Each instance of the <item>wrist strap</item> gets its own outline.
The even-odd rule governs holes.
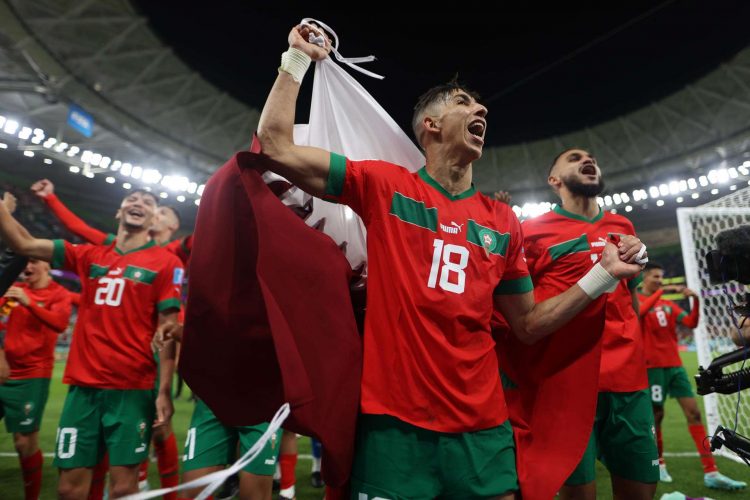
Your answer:
[[[619,279],[615,278],[608,272],[604,268],[600,263],[597,263],[589,272],[576,282],[591,299],[596,299],[604,293],[611,293],[619,283]]]
[[[298,49],[291,47],[281,55],[281,66],[278,68],[279,72],[285,72],[291,75],[295,82],[300,84],[311,62],[311,57]]]

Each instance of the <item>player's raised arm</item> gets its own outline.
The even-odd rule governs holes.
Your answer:
[[[314,196],[323,196],[328,177],[330,156],[329,152],[322,149],[295,145],[293,141],[293,132],[296,103],[302,78],[311,61],[323,60],[330,52],[330,42],[326,39],[324,47],[308,42],[310,35],[326,38],[321,31],[306,25],[298,25],[291,30],[288,37],[289,49],[283,54],[278,76],[270,92],[262,112],[258,128],[258,138],[261,144],[263,154],[273,160],[272,170]]]
[[[632,262],[634,256],[642,245],[639,239],[632,236],[625,236],[618,250],[613,244],[606,244],[601,263],[596,265],[589,273],[563,293],[539,303],[535,303],[533,292],[515,295],[506,295],[496,299],[496,306],[511,325],[513,332],[521,341],[531,344],[559,329],[579,313],[593,300],[623,279],[637,275],[643,267]]]
[[[52,240],[34,238],[12,216],[7,209],[4,202],[0,202],[0,238],[16,253],[20,255],[50,262],[53,256],[53,244]]]

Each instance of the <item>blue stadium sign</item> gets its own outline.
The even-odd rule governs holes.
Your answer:
[[[86,137],[91,137],[93,132],[94,122],[93,117],[78,106],[70,105],[67,120],[68,124],[74,129]]]

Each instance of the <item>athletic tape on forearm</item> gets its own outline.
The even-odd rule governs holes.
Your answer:
[[[291,75],[296,82],[300,84],[311,62],[311,57],[298,49],[291,47],[281,55],[281,66],[278,68],[279,72],[285,72]]]
[[[595,299],[604,293],[611,293],[616,287],[619,282],[619,280],[606,271],[600,263],[597,263],[587,274],[580,279],[577,283],[591,299]]]
[[[644,257],[645,253],[646,255],[647,248],[645,244],[642,244],[641,248],[637,254],[635,260],[636,264],[643,265],[649,262],[648,257]]]

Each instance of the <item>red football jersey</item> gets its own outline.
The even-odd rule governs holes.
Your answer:
[[[642,327],[645,340],[646,363],[648,368],[662,368],[683,366],[679,355],[677,333],[677,324],[679,323],[690,328],[697,327],[700,307],[694,306],[689,314],[677,304],[667,299],[659,299],[654,305],[642,318]],[[647,296],[638,294],[641,300]]]
[[[31,302],[28,307],[19,304],[12,309],[8,319],[5,343],[5,354],[11,370],[10,379],[51,378],[54,362],[54,350],[58,334],[66,329],[71,313],[71,300],[68,291],[52,280],[46,288],[32,289],[24,282],[13,285],[24,289]],[[1,306],[5,299],[0,299]]]
[[[361,411],[368,414],[387,414],[422,428],[443,432],[465,432],[497,426],[508,419],[490,327],[494,294],[523,293],[533,290],[523,256],[520,223],[507,205],[489,199],[472,188],[458,195],[451,195],[429,176],[425,168],[414,174],[402,167],[382,161],[352,161],[332,153],[327,190],[328,198],[347,204],[362,217],[368,232],[367,244],[369,273],[364,342]]]
[[[630,221],[623,217],[603,210],[592,220],[567,211],[558,205],[551,212],[534,219],[524,222],[525,248],[528,264],[535,285],[537,302],[563,292],[578,281],[601,257],[609,233],[634,235],[635,231]],[[602,302],[606,302],[599,387],[599,391],[628,392],[647,388],[647,380],[643,350],[643,343],[637,314],[633,308],[631,292],[641,281],[640,276],[627,281],[622,281],[614,291],[587,308],[563,329],[574,335],[577,328],[594,319],[596,315],[601,313]]]
[[[158,312],[180,308],[181,284],[185,272],[176,257],[152,241],[141,247],[123,254],[112,244],[107,246],[87,245],[74,245],[62,240],[54,240],[53,267],[63,267],[78,273],[82,283],[81,303],[64,378],[65,383],[84,386],[111,389],[153,389],[156,372],[156,364],[150,342],[157,327]]]

